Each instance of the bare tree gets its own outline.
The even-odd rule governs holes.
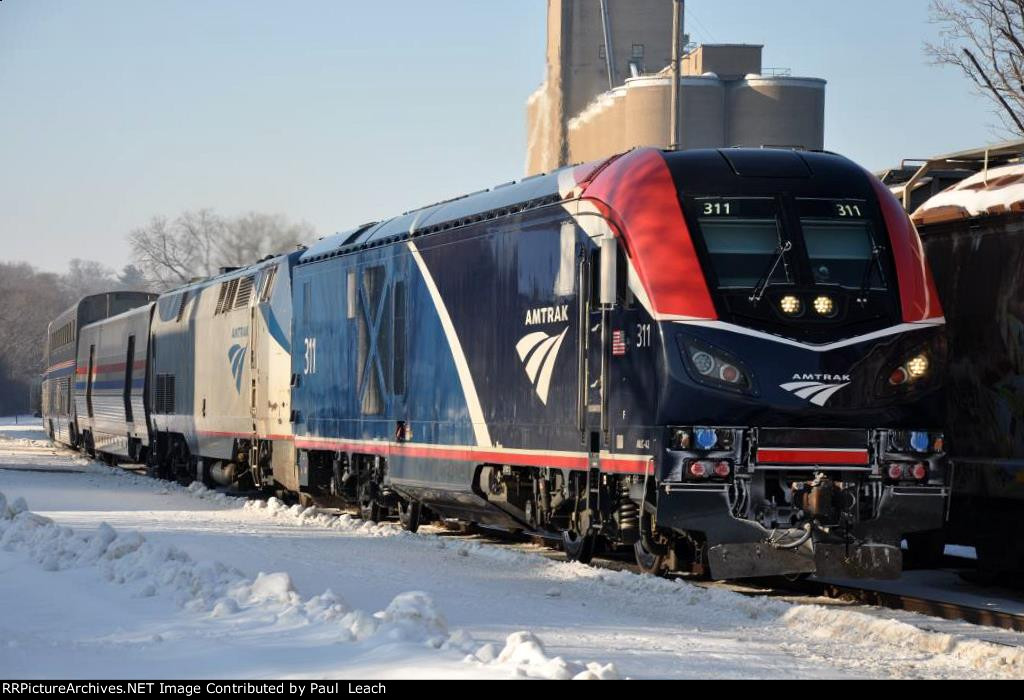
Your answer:
[[[144,273],[140,268],[132,264],[123,267],[121,271],[117,276],[118,287],[123,290],[130,291],[144,291],[148,290],[149,286]]]
[[[287,252],[295,249],[298,245],[309,242],[314,236],[314,229],[306,222],[295,224],[290,222],[282,215],[272,215],[250,212],[226,222],[224,235],[218,246],[218,258],[221,265],[236,267],[252,263],[270,254]]]
[[[78,259],[70,260],[68,271],[61,278],[61,284],[70,299],[78,299],[88,295],[113,291],[120,286],[112,270],[101,263],[94,261]]]
[[[307,224],[292,224],[284,216],[250,213],[235,219],[225,220],[209,209],[182,213],[173,222],[157,216],[147,226],[131,232],[129,239],[136,265],[155,288],[166,289],[185,283],[192,279],[212,275],[221,267],[235,267],[253,263],[269,254],[285,252],[312,238],[314,230]]]
[[[27,408],[28,386],[41,373],[44,342],[49,322],[72,302],[58,274],[39,272],[26,263],[0,263],[0,365],[4,369],[0,374],[0,412],[21,411]]]
[[[926,51],[936,63],[955,66],[964,72],[981,94],[989,98],[1007,131],[1017,135],[1024,135],[1024,33],[1024,0],[931,0],[931,20],[940,26],[939,41],[926,44]]]
[[[193,212],[186,212],[172,222],[162,217],[154,217],[147,226],[132,231],[128,236],[136,264],[153,283],[164,289],[182,284],[197,276],[206,276],[213,273],[215,263],[213,253],[216,241],[223,237],[224,223],[211,210],[206,209]]]

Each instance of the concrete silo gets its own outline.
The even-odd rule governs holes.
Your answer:
[[[649,76],[628,79],[626,83],[625,112],[625,147],[655,146],[663,147],[668,144],[670,133],[671,78],[660,76]]]
[[[726,108],[726,89],[724,84],[714,73],[701,76],[689,76],[681,78],[680,93],[681,110],[680,115],[680,147],[684,149],[707,148],[719,148],[726,144],[725,112]],[[666,139],[668,139],[671,126],[666,130]]]
[[[820,151],[824,145],[824,114],[826,81],[814,78],[780,77],[749,75],[730,84],[727,90],[727,145],[751,147],[772,146],[798,147]]]

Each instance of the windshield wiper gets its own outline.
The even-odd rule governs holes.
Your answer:
[[[749,299],[752,303],[756,304],[760,302],[765,294],[773,276],[780,263],[784,261],[785,255],[792,250],[792,242],[786,241],[777,249],[775,257],[767,272],[761,279],[755,287],[752,294]]]
[[[872,250],[872,257],[866,268],[861,288],[858,294],[857,302],[863,306],[867,303],[869,294],[871,290],[871,283],[874,270],[877,266],[880,273],[884,274],[881,268],[881,255],[884,250],[883,246],[875,245]]]

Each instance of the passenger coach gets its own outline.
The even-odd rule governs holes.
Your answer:
[[[80,365],[78,359],[80,329],[89,324],[147,304],[155,299],[157,295],[141,292],[112,292],[84,297],[49,324],[44,346],[44,369],[42,389],[42,411],[45,429],[52,440],[76,448],[82,446],[79,416],[84,414],[79,403],[84,387],[79,387],[79,379],[89,371],[88,365]]]

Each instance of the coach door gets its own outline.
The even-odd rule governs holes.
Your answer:
[[[277,271],[277,267],[270,267],[263,270],[257,281],[254,303],[250,306],[250,342],[251,346],[250,367],[251,386],[249,388],[249,401],[254,430],[258,436],[265,436],[273,433],[271,409],[274,403],[270,393],[272,389],[270,376],[272,345],[267,324],[270,299]]]
[[[591,469],[598,469],[601,449],[607,442],[607,324],[608,320],[607,313],[601,302],[601,289],[602,251],[600,247],[593,247],[582,256],[580,268],[580,304],[581,308],[580,339],[581,356],[580,387],[581,398],[580,413],[580,426],[589,456]]]

